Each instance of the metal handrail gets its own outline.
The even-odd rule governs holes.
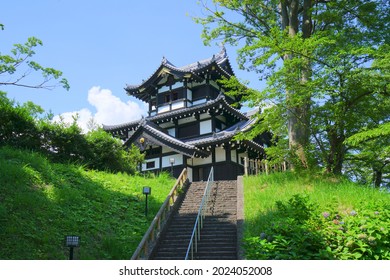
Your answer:
[[[185,260],[189,260],[188,259],[191,254],[191,259],[193,259],[194,251],[197,252],[198,241],[200,240],[201,230],[203,227],[203,221],[205,217],[205,212],[206,212],[209,199],[212,186],[214,182],[214,174],[213,167],[211,167],[211,168],[206,186],[198,212],[195,223],[192,233],[188,248],[186,253]]]
[[[138,246],[131,259],[132,260],[143,259],[147,259],[150,255],[153,246],[169,216],[168,214],[171,210],[178,197],[180,190],[183,186],[187,180],[187,170],[188,169],[184,168],[177,180],[160,209],[153,220],[149,228]]]

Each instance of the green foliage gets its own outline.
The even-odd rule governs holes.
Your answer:
[[[275,1],[237,0],[231,1],[215,0],[212,8],[202,1],[205,17],[194,19],[204,27],[203,37],[206,44],[216,39],[238,47],[238,63],[241,68],[258,73],[260,79],[267,81],[267,87],[261,91],[238,86],[236,78],[230,84],[233,94],[243,96],[242,100],[250,106],[264,108],[260,114],[256,116],[258,121],[252,133],[247,133],[241,137],[253,138],[256,132],[271,130],[276,140],[281,140],[281,145],[276,149],[268,149],[269,155],[278,158],[285,158],[295,165],[301,161],[303,167],[322,167],[327,173],[340,174],[345,171],[354,179],[357,175],[349,171],[354,169],[363,175],[372,161],[387,144],[382,142],[367,146],[361,144],[359,152],[363,155],[358,159],[352,155],[357,153],[355,146],[350,144],[357,136],[346,142],[345,140],[364,129],[370,130],[389,121],[390,102],[389,95],[390,71],[389,41],[389,4],[384,0],[322,1]],[[293,142],[295,138],[301,139],[301,147]],[[303,141],[307,132],[310,136],[308,142]],[[389,173],[388,169],[379,169],[384,174]],[[372,155],[365,157],[365,151]],[[356,164],[357,160],[363,164]]]
[[[68,125],[61,122],[57,123],[46,120],[39,120],[38,126],[41,134],[42,144],[42,149],[44,153],[49,155],[53,159],[60,162],[85,162],[87,158],[87,152],[89,148],[81,129],[77,124],[75,119],[72,124]]]
[[[321,258],[318,248],[324,247],[322,239],[316,228],[316,225],[312,218],[313,213],[315,209],[314,205],[310,203],[308,197],[296,194],[286,203],[279,201],[276,202],[276,209],[274,215],[274,223],[269,226],[266,231],[261,233],[259,237],[253,237],[248,239],[246,246],[247,258],[252,259],[316,259]]]
[[[35,125],[34,117],[37,113],[41,113],[44,111],[39,107],[30,102],[22,105],[17,104],[7,98],[5,93],[0,92],[0,140],[0,144],[6,144],[18,147],[30,149],[34,147],[39,147],[40,142],[38,129]]]
[[[247,259],[347,259],[351,260],[360,259],[390,259],[390,233],[388,229],[390,225],[390,197],[388,193],[350,183],[342,179],[319,177],[302,174],[296,176],[287,173],[249,178],[245,180],[245,203],[246,229],[244,241]]]
[[[60,71],[50,67],[44,67],[37,62],[30,59],[35,55],[35,48],[44,45],[40,39],[33,37],[28,38],[26,43],[22,44],[14,44],[14,48],[11,50],[9,55],[4,55],[0,53],[0,85],[20,86],[30,88],[38,88],[53,89],[59,84],[60,85],[68,91],[70,87],[68,81],[64,78],[61,79],[63,73]],[[40,73],[43,79],[39,82],[32,82],[27,80],[27,78],[31,72],[35,72]],[[58,84],[50,84],[51,80],[59,80]],[[4,29],[2,24],[0,29]]]
[[[384,123],[370,129],[363,129],[359,132],[346,139],[345,143],[350,146],[353,151],[350,155],[348,165],[346,169],[346,172],[360,181],[371,183],[377,187],[390,187],[390,123]]]
[[[70,162],[82,164],[89,168],[101,170],[108,170],[114,172],[126,172],[130,174],[134,174],[144,157],[137,148],[132,146],[130,149],[126,149],[120,141],[101,129],[89,132],[85,136],[77,123],[75,118],[72,124],[67,124],[62,121],[58,122],[52,122],[49,117],[40,117],[44,112],[40,107],[30,102],[20,105],[8,99],[5,93],[0,93],[0,145],[7,145],[41,152],[57,162]]]
[[[100,128],[90,132],[85,136],[89,149],[88,164],[91,168],[95,168],[101,170],[105,170],[105,169],[117,171],[127,172],[131,174],[135,173],[139,164],[144,161],[144,155],[134,146],[127,150],[123,146],[122,142],[118,139],[111,136],[111,135]]]
[[[78,165],[53,163],[38,153],[7,147],[0,147],[0,235],[2,247],[0,251],[0,259],[11,259],[15,260],[24,259],[68,259],[69,251],[64,245],[64,239],[65,235],[73,234],[81,236],[81,247],[75,251],[76,259],[129,259],[138,245],[151,222],[175,182],[168,174],[148,178],[120,173],[115,174],[98,171],[87,171]],[[149,217],[144,217],[145,198],[142,192],[142,186],[149,186],[154,190],[149,198]]]
[[[373,129],[363,131],[359,133],[353,135],[346,140],[346,144],[350,144],[355,146],[360,144],[377,138],[386,137],[390,137],[390,123],[384,123]]]

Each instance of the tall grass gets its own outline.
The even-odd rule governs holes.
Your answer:
[[[26,151],[0,147],[0,236],[1,242],[0,259],[67,259],[68,251],[64,244],[64,236],[70,234],[79,235],[81,239],[81,246],[76,252],[76,257],[80,259],[129,259],[134,251],[151,221],[174,184],[174,180],[164,173],[159,176],[131,176],[121,173],[115,174],[90,170],[86,170],[81,166],[70,164],[54,164],[38,154]],[[145,218],[145,198],[142,192],[142,186],[151,186],[152,194],[149,198],[149,215]]]

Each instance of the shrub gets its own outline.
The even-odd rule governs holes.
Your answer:
[[[272,213],[273,219],[259,236],[247,238],[245,242],[246,255],[248,259],[367,259],[390,259],[390,205],[382,200],[371,204],[367,203],[363,204],[357,209],[341,212],[335,210],[327,211],[322,211],[318,205],[311,203],[307,195],[296,194],[286,202],[276,201],[276,211]],[[330,205],[330,209],[337,209],[335,205]]]
[[[8,145],[14,147],[27,149],[41,152],[57,162],[67,162],[78,163],[90,168],[100,170],[107,170],[115,172],[123,172],[134,174],[140,162],[142,162],[144,157],[135,146],[128,148],[124,147],[121,141],[113,137],[102,129],[95,130],[84,135],[81,129],[77,124],[77,118],[74,118],[73,124],[67,124],[62,121],[58,122],[52,122],[49,117],[45,118],[39,118],[39,114],[44,112],[42,108],[31,102],[20,105],[8,99],[5,93],[0,92],[0,145]]]
[[[39,127],[41,134],[41,151],[48,155],[53,159],[59,162],[73,162],[84,163],[88,155],[88,144],[82,132],[81,128],[77,125],[76,121],[69,125],[62,122],[58,123],[54,123],[47,120],[39,120]]]
[[[38,128],[35,125],[35,121],[34,117],[38,114],[43,112],[42,108],[30,102],[28,102],[22,105],[17,104],[7,98],[5,93],[0,92],[0,145],[9,145],[21,148],[33,149],[40,146],[40,136]]]
[[[335,259],[390,259],[390,210],[390,205],[380,201],[373,203],[362,203],[359,208],[345,213],[333,212],[328,218],[323,217],[324,225],[321,232],[326,240],[326,246],[325,250]]]
[[[126,172],[132,174],[136,172],[138,164],[143,161],[143,156],[136,147],[132,146],[129,150],[125,148],[120,140],[111,136],[111,135],[100,128],[94,131],[88,133],[85,137],[89,147],[87,165],[92,168],[102,170],[110,170],[118,172]]]

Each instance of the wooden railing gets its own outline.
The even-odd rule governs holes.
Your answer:
[[[266,160],[262,160],[248,159],[246,156],[244,159],[244,174],[245,176],[250,175],[257,175],[261,173],[269,174],[275,172],[282,172],[287,171],[289,167],[288,166],[287,162],[283,162],[272,164],[271,164]]]
[[[163,228],[169,217],[169,215],[183,187],[187,180],[187,169],[183,169],[175,184],[171,190],[163,204],[153,220],[149,228],[143,237],[132,257],[131,260],[142,259],[148,259],[150,256],[152,250],[155,245],[158,238]]]

